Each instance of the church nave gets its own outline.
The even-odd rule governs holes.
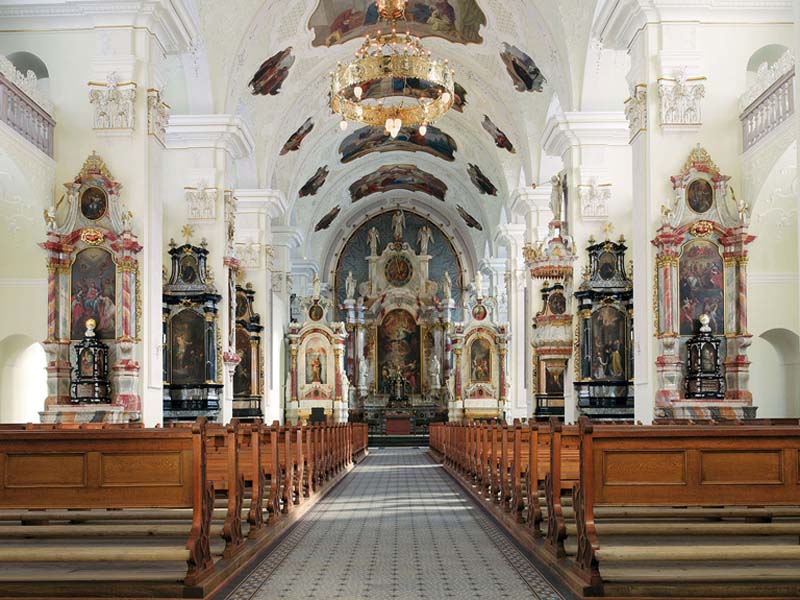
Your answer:
[[[420,448],[376,448],[335,488],[306,514],[277,546],[233,589],[219,594],[214,600],[425,600],[457,598],[569,600],[573,595],[555,590],[498,526],[459,489],[450,476]]]

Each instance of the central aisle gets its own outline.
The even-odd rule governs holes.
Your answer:
[[[308,513],[281,543],[227,598],[231,600],[395,600],[465,598],[506,599],[563,599],[485,514],[467,499],[440,466],[435,464],[422,449],[376,449],[345,478],[339,486]]]

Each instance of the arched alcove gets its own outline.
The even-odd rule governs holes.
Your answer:
[[[797,370],[800,363],[800,337],[789,329],[777,328],[766,331],[753,339],[754,368],[750,371],[754,402],[759,408],[758,417],[800,417],[800,375]]]
[[[33,53],[22,51],[7,54],[7,58],[14,66],[14,67],[24,75],[29,71],[33,72],[37,79],[37,84],[40,90],[45,94],[49,94],[49,71],[43,60]]]
[[[0,422],[39,422],[39,411],[44,410],[44,401],[47,395],[46,362],[45,352],[41,344],[26,335],[10,335],[0,342]]]
[[[772,66],[775,62],[789,50],[786,46],[779,44],[770,44],[762,47],[752,54],[747,65],[747,77],[746,81],[747,87],[751,86],[756,81],[758,72],[761,66],[765,64],[767,68]]]

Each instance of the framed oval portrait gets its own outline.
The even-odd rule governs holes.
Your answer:
[[[479,304],[474,307],[472,311],[472,315],[475,320],[480,321],[484,320],[487,316],[487,311],[486,307],[481,304]]]
[[[108,206],[108,199],[105,191],[98,187],[91,186],[86,188],[81,195],[80,204],[81,214],[87,219],[95,221],[101,218],[106,214]]]
[[[711,185],[706,179],[697,179],[692,181],[687,189],[687,202],[691,210],[697,213],[705,213],[712,207],[713,201],[713,190]]]
[[[313,304],[310,308],[308,313],[309,317],[312,321],[320,321],[324,315],[324,311],[322,307],[317,304]]]

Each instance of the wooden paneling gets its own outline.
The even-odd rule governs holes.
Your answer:
[[[607,486],[622,485],[681,485],[687,483],[686,453],[682,451],[661,452],[657,451],[648,452],[636,451],[605,451],[600,457],[603,473],[603,481]]]
[[[767,451],[700,451],[700,458],[701,471],[700,480],[702,484],[732,485],[755,484],[780,484],[784,483],[782,454],[781,450]]]
[[[10,453],[6,456],[4,483],[6,488],[18,488],[85,487],[87,478],[86,454],[53,453],[44,455],[32,454],[18,454]]]
[[[100,464],[100,487],[119,486],[123,487],[136,486],[183,486],[183,473],[182,456],[180,452],[171,452],[165,453],[152,452],[148,453],[105,453],[101,455]]]

